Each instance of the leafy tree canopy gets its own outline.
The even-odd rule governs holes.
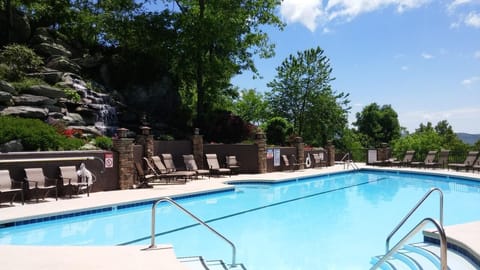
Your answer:
[[[267,95],[267,99],[273,115],[282,117],[293,123],[293,130],[296,135],[303,137],[305,142],[313,144],[324,145],[326,141],[338,136],[340,132],[344,130],[347,124],[347,113],[350,108],[349,105],[348,94],[333,91],[330,84],[333,79],[331,75],[332,70],[329,59],[324,55],[324,51],[320,47],[316,47],[287,57],[277,69],[277,76],[267,85],[273,89]]]
[[[389,105],[380,106],[376,103],[373,103],[364,107],[362,111],[356,114],[356,121],[352,124],[357,127],[358,132],[365,135],[368,139],[366,147],[377,146],[381,143],[389,143],[393,140],[400,138],[400,125],[398,120],[398,116],[394,109]]]

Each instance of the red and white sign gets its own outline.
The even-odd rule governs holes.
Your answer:
[[[105,156],[105,168],[113,168],[113,154],[109,153],[106,153]]]

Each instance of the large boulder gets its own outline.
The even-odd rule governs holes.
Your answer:
[[[58,98],[66,98],[66,95],[64,91],[58,88],[47,85],[34,85],[25,89],[24,92],[30,94],[40,96],[44,96],[55,99]]]
[[[39,54],[46,56],[58,56],[71,57],[72,53],[62,45],[57,43],[43,42],[39,44],[34,46],[34,47]]]
[[[5,81],[0,80],[0,91],[9,92],[7,93],[15,94],[17,93],[14,87],[9,83]]]
[[[83,118],[80,114],[76,113],[68,113],[67,115],[63,117],[63,119],[65,122],[67,126],[83,126],[86,124]]]
[[[21,140],[13,140],[0,145],[0,152],[4,153],[13,152],[19,152],[23,151],[23,146],[21,142]]]
[[[80,73],[81,69],[81,67],[75,63],[64,56],[55,56],[50,58],[46,65],[47,67],[52,69],[61,71],[66,72],[76,73]]]
[[[23,94],[23,95],[13,97],[14,104],[17,106],[36,106],[38,107],[48,105],[52,105],[56,103],[56,101],[50,98],[43,96],[39,96],[27,94]]]
[[[8,107],[1,111],[0,115],[5,116],[14,116],[26,118],[34,118],[43,120],[47,117],[48,113],[48,110],[46,109],[34,107],[24,106],[11,106],[13,107]]]
[[[12,101],[12,94],[7,92],[1,91],[0,92],[0,104],[3,105],[9,106],[13,104]]]

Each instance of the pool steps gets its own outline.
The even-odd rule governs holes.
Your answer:
[[[177,259],[188,269],[191,270],[247,270],[244,266],[243,264],[235,264],[237,265],[233,267],[229,265],[228,265],[221,260],[205,260],[203,257],[199,256],[193,256],[189,257],[182,257]]]
[[[421,243],[409,244],[405,246],[396,253],[380,267],[383,270],[433,270],[440,269],[440,248],[438,245],[430,243],[423,242]],[[480,270],[480,266],[476,266],[475,263],[466,256],[452,249],[447,249],[447,262],[449,270]],[[371,261],[372,265],[376,263],[383,256],[374,256]]]

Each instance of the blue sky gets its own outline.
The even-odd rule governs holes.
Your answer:
[[[252,79],[252,74],[247,72],[234,78],[231,83],[243,89],[255,89],[261,92],[269,91],[266,85],[276,76],[276,69],[288,55],[319,46],[325,51],[325,55],[329,57],[335,80],[332,84],[335,90],[350,93],[352,109],[349,117],[350,121],[354,121],[356,112],[361,111],[363,107],[373,102],[383,105],[390,104],[399,116],[400,125],[412,132],[422,123],[431,122],[435,125],[438,121],[447,120],[456,132],[480,134],[480,0],[284,0],[278,14],[288,24],[284,30],[268,29],[270,41],[276,44],[276,56],[271,59],[256,59],[255,63],[263,79]]]

